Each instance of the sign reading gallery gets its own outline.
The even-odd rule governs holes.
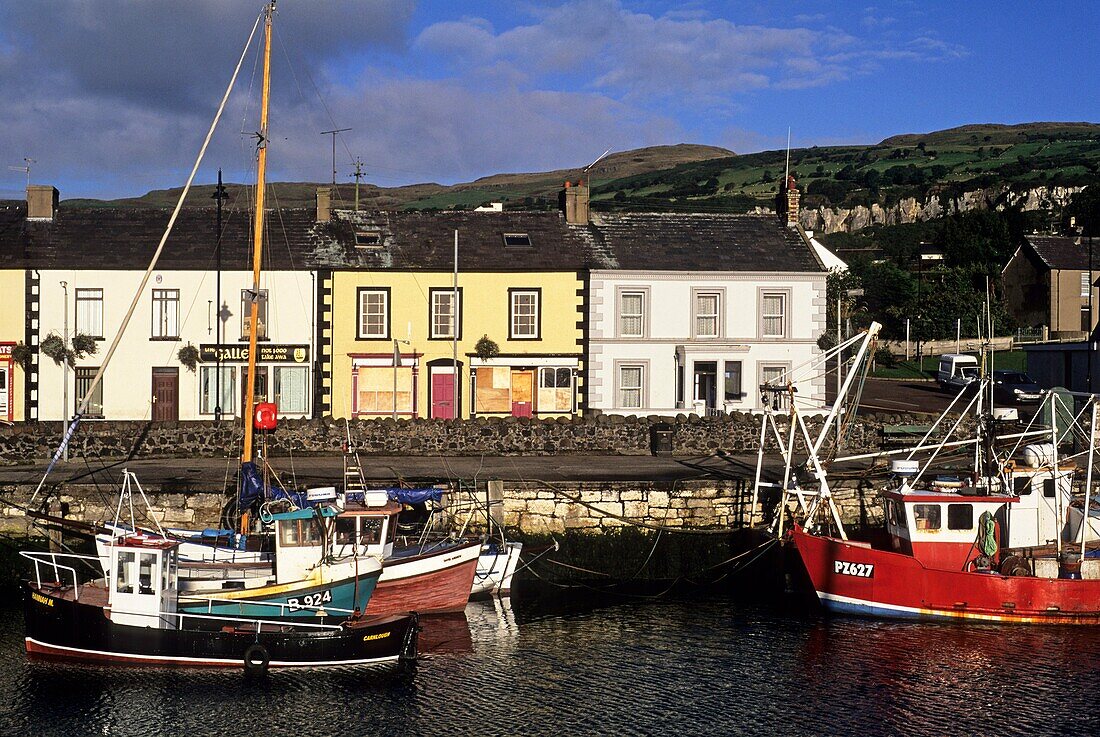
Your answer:
[[[310,356],[310,345],[274,344],[265,344],[257,345],[258,350],[257,363],[286,363],[303,364],[308,363]],[[214,363],[219,360],[224,363],[246,363],[249,358],[249,345],[235,344],[199,344],[200,361],[204,363]]]

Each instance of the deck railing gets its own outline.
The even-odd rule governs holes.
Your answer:
[[[35,574],[35,581],[39,588],[43,587],[42,574],[42,569],[52,570],[54,578],[46,583],[55,583],[59,586],[65,585],[62,574],[63,571],[71,578],[74,591],[78,598],[80,593],[80,583],[75,564],[71,566],[58,563],[58,559],[67,559],[73,561],[94,561],[97,567],[101,565],[100,559],[95,556],[37,551],[20,551],[20,555],[33,563]]]

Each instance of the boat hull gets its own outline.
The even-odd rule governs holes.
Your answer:
[[[382,570],[378,568],[369,573],[332,582],[311,584],[303,582],[291,584],[266,586],[250,589],[209,592],[206,596],[200,593],[187,597],[181,596],[178,607],[180,611],[228,616],[240,616],[266,618],[323,616],[325,612],[346,614],[358,610],[363,611],[375,591]]]
[[[810,535],[796,528],[791,535],[821,604],[831,612],[880,618],[921,620],[1090,625],[1100,624],[1100,580],[1047,579],[1030,576],[1014,576],[927,568],[911,556],[875,549],[861,544],[823,536]]]
[[[484,545],[479,556],[471,594],[473,596],[510,595],[512,580],[520,559],[523,545],[517,541],[501,544]]]
[[[104,607],[85,603],[71,596],[71,589],[60,590],[24,582],[25,643],[28,655],[61,660],[175,667],[245,667],[246,656],[263,663],[263,668],[342,666],[386,663],[415,658],[418,627],[416,614],[376,618],[325,629],[288,625],[249,626],[247,622],[236,624],[223,620],[183,617],[183,629],[132,626],[111,621]]]
[[[382,574],[364,613],[368,615],[382,615],[413,610],[423,614],[457,612],[463,611],[470,598],[481,547],[480,541],[472,541],[443,551],[417,556],[388,558],[384,560]]]

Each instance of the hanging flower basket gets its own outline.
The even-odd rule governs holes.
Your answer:
[[[499,354],[499,345],[491,339],[486,334],[478,341],[475,346],[475,352],[478,357],[483,360],[489,360]]]
[[[61,336],[55,333],[52,333],[41,341],[39,348],[42,354],[47,356],[60,366],[64,362],[68,362],[71,366],[74,359]]]
[[[191,343],[180,348],[177,355],[180,363],[189,370],[194,373],[200,360],[200,354],[198,348]]]
[[[38,350],[21,342],[12,347],[12,360],[23,368],[23,370],[27,370],[31,362],[33,356]]]
[[[95,339],[85,334],[78,333],[72,337],[72,350],[76,358],[81,358],[87,355],[95,355],[99,347]]]

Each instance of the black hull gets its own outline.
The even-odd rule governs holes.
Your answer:
[[[285,625],[264,625],[258,632],[243,621],[235,628],[230,620],[184,617],[184,629],[159,629],[115,623],[106,616],[104,608],[74,600],[49,587],[24,582],[24,604],[27,651],[29,655],[68,660],[182,667],[245,667],[246,652],[253,665],[251,669],[274,667],[311,667],[381,663],[416,659],[418,623],[416,614],[364,619],[333,629],[306,628],[289,623]]]

